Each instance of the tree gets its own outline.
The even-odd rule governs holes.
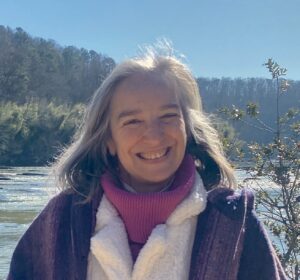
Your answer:
[[[55,156],[64,145],[68,145],[72,139],[73,135],[80,124],[85,108],[84,104],[77,104],[72,107],[65,105],[56,105],[52,103],[47,104],[41,103],[28,103],[24,105],[19,105],[9,102],[4,104],[0,103],[0,165],[42,165],[52,161]]]
[[[114,59],[91,50],[79,49],[73,46],[62,47],[52,40],[47,40],[40,38],[33,38],[21,28],[13,30],[0,25],[0,96],[1,102],[12,102],[20,105],[32,102],[37,102],[44,100],[58,104],[64,103],[69,104],[83,103],[87,102],[95,90],[100,86],[102,82],[115,66]]]
[[[272,76],[275,94],[275,127],[265,123],[260,118],[260,114],[258,110],[258,105],[254,103],[248,103],[245,110],[235,107],[222,110],[233,119],[242,121],[248,125],[264,131],[268,131],[273,137],[271,142],[264,144],[252,143],[248,146],[250,154],[254,162],[254,166],[248,170],[249,177],[241,184],[253,187],[257,190],[257,212],[263,218],[264,223],[273,235],[274,244],[282,263],[289,278],[297,280],[300,279],[300,167],[300,132],[299,109],[291,108],[282,114],[280,109],[281,101],[285,93],[289,87],[289,82],[282,78],[286,73],[287,70],[279,65],[271,59],[262,65],[268,69]]]

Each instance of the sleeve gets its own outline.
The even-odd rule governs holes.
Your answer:
[[[283,280],[287,279],[283,269],[279,260],[272,245],[267,233],[262,224],[258,219],[256,215],[254,210],[249,210],[246,221],[245,236],[243,250],[240,263],[238,277],[239,280]]]
[[[9,272],[7,280],[16,280],[20,279],[24,280],[41,279],[51,279],[55,249],[56,234],[59,229],[66,220],[67,213],[62,212],[67,204],[68,197],[62,193],[51,200],[43,210],[35,219],[21,238],[16,247],[12,256]]]

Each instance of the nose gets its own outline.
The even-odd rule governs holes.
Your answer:
[[[154,121],[150,123],[147,126],[143,136],[145,141],[152,144],[159,144],[161,141],[164,135],[164,130],[160,122],[158,121]]]

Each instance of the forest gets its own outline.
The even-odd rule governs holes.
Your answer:
[[[85,107],[92,95],[116,64],[113,58],[101,53],[72,46],[61,46],[53,40],[48,40],[33,37],[21,28],[12,29],[4,26],[0,26],[0,165],[43,165],[52,161],[62,148],[72,141],[73,134],[80,125],[80,121],[84,113]],[[214,114],[217,128],[222,127],[221,135],[236,135],[246,143],[253,141],[264,143],[270,140],[273,136],[264,131],[255,130],[244,125],[240,122],[226,122],[220,112],[222,108],[235,106],[243,108],[250,102],[258,105],[261,120],[269,126],[274,126],[276,117],[274,108],[276,101],[274,94],[275,84],[272,79],[256,78],[209,78],[197,77],[205,111],[210,114]],[[285,113],[292,108],[300,108],[300,81],[288,81],[290,86],[281,98],[281,113]]]

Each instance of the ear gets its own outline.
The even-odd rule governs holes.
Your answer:
[[[111,156],[115,156],[116,154],[116,147],[114,142],[112,138],[110,138],[107,142],[107,147]]]

